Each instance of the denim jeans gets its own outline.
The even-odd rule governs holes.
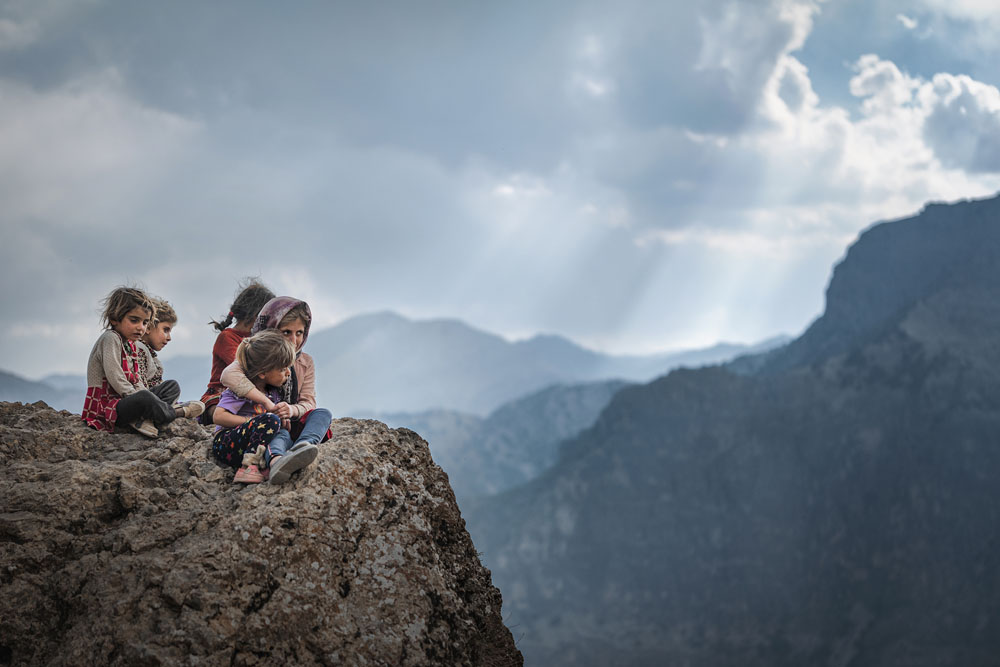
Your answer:
[[[303,441],[313,444],[319,444],[326,434],[332,420],[332,414],[329,410],[322,408],[311,410],[303,425],[302,431],[296,440],[296,444]],[[284,455],[292,445],[291,435],[288,430],[281,429],[268,445],[267,457],[268,465],[273,457]]]

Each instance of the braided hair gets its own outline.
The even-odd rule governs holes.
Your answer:
[[[255,278],[247,278],[240,283],[237,294],[226,317],[221,321],[212,320],[208,323],[221,333],[232,324],[235,319],[237,324],[242,323],[252,324],[262,307],[269,301],[275,297],[274,293]]]

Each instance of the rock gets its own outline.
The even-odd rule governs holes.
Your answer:
[[[0,403],[0,455],[6,474],[0,482],[0,588],[0,663],[63,665],[91,664],[520,665],[523,660],[501,618],[501,597],[478,558],[445,475],[432,460],[426,443],[414,432],[373,421],[336,420],[315,464],[284,486],[231,484],[232,472],[209,458],[210,431],[185,419],[165,427],[156,441],[125,433],[107,434],[91,430],[77,416],[38,404]]]

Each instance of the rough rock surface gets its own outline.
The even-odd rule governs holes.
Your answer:
[[[412,430],[391,430],[377,421],[335,420],[333,440],[323,445],[316,464],[283,487],[232,485],[231,472],[210,460],[208,431],[185,419],[172,423],[154,442],[132,434],[105,434],[88,429],[76,416],[37,404],[0,403],[0,456],[6,472],[0,483],[0,664],[108,665],[167,664],[521,665],[522,658],[501,618],[501,597],[478,558],[444,474],[432,461],[426,443]]]

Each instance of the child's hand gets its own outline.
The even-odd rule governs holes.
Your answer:
[[[281,428],[285,429],[286,431],[290,431],[291,429],[290,419],[282,419],[281,422]]]
[[[283,401],[274,405],[269,411],[272,412],[280,417],[284,420],[288,420],[291,416],[291,410],[290,406],[287,402]]]

